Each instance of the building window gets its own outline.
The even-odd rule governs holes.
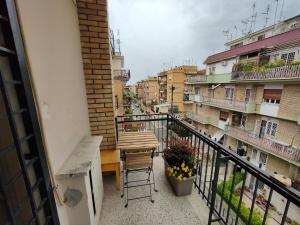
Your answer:
[[[280,102],[281,97],[282,93],[282,89],[264,89],[263,98],[263,102],[277,104],[281,103]]]
[[[295,53],[296,52],[289,52],[291,53],[286,53],[281,55],[281,59],[287,64],[288,64],[293,61],[294,61]]]
[[[210,68],[209,66],[209,72],[210,76],[211,74],[215,74],[215,71],[216,67],[215,66],[211,66]]]
[[[225,99],[229,100],[233,100],[234,94],[234,88],[225,88]]]
[[[200,95],[200,87],[195,87],[195,95]]]
[[[255,148],[254,150],[253,148],[251,158],[253,161],[256,161],[257,156],[258,152]]]
[[[276,133],[278,125],[277,123],[270,121],[268,121],[267,124],[266,135],[273,137],[277,136],[276,135]]]
[[[219,120],[224,121],[226,122],[229,116],[229,113],[228,112],[220,111],[220,113]]]
[[[265,39],[265,34],[261,35],[260,34],[257,38],[257,42],[258,41]]]
[[[243,42],[240,42],[238,43],[231,46],[230,45],[230,49],[238,48],[239,47],[243,46]]]

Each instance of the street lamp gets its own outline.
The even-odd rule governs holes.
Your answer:
[[[173,93],[175,89],[174,85],[172,83],[171,90],[171,115],[173,115]]]

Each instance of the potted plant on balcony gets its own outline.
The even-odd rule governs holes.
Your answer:
[[[171,141],[168,148],[164,150],[165,174],[173,190],[177,196],[182,196],[191,194],[194,178],[195,178],[196,170],[194,167],[195,161],[195,148],[191,146],[191,143],[187,141],[183,141]]]

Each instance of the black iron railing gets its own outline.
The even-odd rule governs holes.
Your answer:
[[[210,209],[208,224],[215,222],[232,225],[243,224],[259,225],[264,224],[294,224],[299,223],[300,197],[294,189],[285,186],[270,175],[234,152],[217,143],[207,136],[201,133],[189,124],[181,120],[175,118],[168,114],[153,114],[149,115],[129,115],[116,118],[116,125],[117,133],[135,131],[152,130],[156,135],[161,144],[157,150],[157,155],[161,154],[171,141],[182,140],[188,141],[196,148],[195,168],[197,172],[194,184],[196,190]]]

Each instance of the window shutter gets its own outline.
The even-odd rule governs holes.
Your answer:
[[[282,90],[280,89],[265,89],[263,94],[263,98],[266,99],[280,100],[282,92]]]
[[[220,114],[220,118],[218,119],[225,121],[228,119],[229,115],[229,113],[227,112],[221,111]]]

